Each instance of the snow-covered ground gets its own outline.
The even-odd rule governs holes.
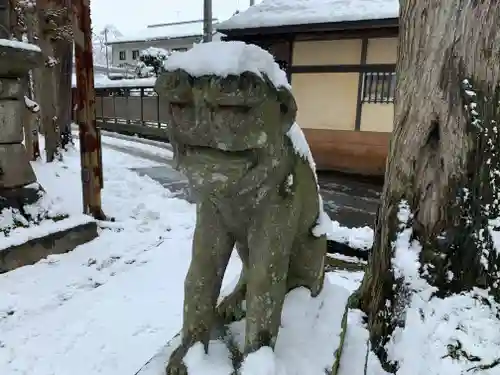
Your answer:
[[[185,201],[171,197],[169,191],[147,177],[141,177],[126,168],[152,166],[154,163],[104,149],[103,154],[105,185],[103,192],[103,206],[106,214],[117,219],[114,223],[104,223],[99,238],[68,254],[51,257],[32,266],[24,267],[0,276],[0,374],[63,375],[70,374],[132,374],[169,338],[179,330],[181,322],[183,280],[188,266],[195,213],[194,207]],[[69,212],[81,212],[80,164],[78,150],[70,150],[64,157],[64,161],[51,164],[34,163],[39,181],[51,196],[60,198]],[[228,266],[227,277],[232,280],[239,271],[240,263],[235,257]]]
[[[342,225],[337,221],[332,220],[331,228],[327,234],[328,239],[337,242],[346,244],[351,247],[355,249],[368,251],[372,249],[374,234],[373,229],[367,226],[363,227],[355,228],[350,228]]]
[[[99,238],[65,255],[52,256],[32,266],[23,267],[0,276],[0,374],[17,375],[64,375],[68,374],[133,375],[180,329],[184,278],[188,267],[195,216],[194,206],[183,200],[173,197],[170,192],[148,177],[137,174],[129,168],[160,166],[154,162],[104,148],[103,155],[105,186],[103,193],[103,206],[106,214],[115,218],[115,222],[101,223]],[[396,331],[387,347],[390,359],[398,360],[401,366],[398,375],[459,374],[471,368],[470,361],[455,360],[447,356],[447,345],[460,344],[465,352],[482,359],[477,361],[478,366],[494,363],[500,348],[497,306],[491,301],[491,309],[479,302],[485,293],[477,290],[470,294],[442,299],[429,297],[429,288],[415,272],[417,248],[409,242],[406,231],[398,241],[394,267],[404,274],[416,290],[406,317],[406,329]],[[70,214],[79,214],[81,210],[80,163],[78,150],[73,149],[64,154],[64,161],[47,164],[40,162],[33,163],[39,180],[49,194]],[[368,333],[363,325],[361,311],[350,311],[348,318],[348,328],[338,375],[363,375]],[[359,287],[363,272],[336,271],[328,274],[328,280],[338,288],[351,292]],[[265,375],[291,375],[283,370],[283,363],[263,351],[247,368],[250,375],[256,362],[266,369]],[[235,253],[228,267],[224,285],[228,286],[239,273],[241,264]],[[314,312],[291,309],[301,316],[299,325],[289,332],[298,332],[309,323],[314,328]],[[371,353],[368,358],[368,375],[385,375],[377,360]],[[209,359],[193,352],[191,367],[195,368]],[[486,375],[500,375],[498,367],[474,372]],[[283,352],[287,359],[293,347],[287,347]],[[331,321],[338,325],[338,316]],[[303,299],[300,293],[294,298]]]
[[[421,247],[418,241],[414,240],[411,225],[412,215],[407,201],[401,201],[398,216],[401,230],[393,244],[395,253],[392,261],[395,277],[403,279],[406,288],[405,295],[398,297],[405,303],[406,311],[403,311],[402,306],[396,306],[395,310],[401,313],[393,318],[404,324],[404,328],[396,328],[386,347],[389,361],[399,362],[398,375],[421,375],[464,374],[500,375],[500,306],[488,291],[477,288],[468,292],[441,298],[434,295],[438,288],[429,284],[421,275],[420,253]],[[457,276],[450,273],[446,276],[450,279]]]
[[[99,238],[67,254],[50,257],[32,266],[23,267],[0,276],[0,374],[16,375],[117,374],[133,374],[169,339],[179,330],[181,323],[183,281],[189,262],[195,215],[194,205],[174,197],[158,183],[145,176],[139,176],[129,168],[159,166],[156,163],[104,148],[103,157],[105,184],[103,191],[103,207],[106,214],[115,218],[115,222],[101,223]],[[55,198],[70,213],[81,213],[80,161],[78,149],[72,149],[64,154],[64,161],[52,163],[36,162],[34,166],[39,181],[51,197]],[[351,291],[359,284],[362,274],[342,271],[329,276],[333,282]],[[228,267],[225,282],[232,280],[239,274],[241,263],[235,254]]]

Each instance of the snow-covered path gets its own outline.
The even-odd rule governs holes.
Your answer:
[[[105,183],[103,194],[103,204],[106,214],[116,218],[116,222],[108,224],[109,229],[102,230],[99,238],[66,255],[54,256],[35,265],[22,268],[0,276],[0,374],[60,375],[73,374],[132,374],[169,338],[180,328],[182,305],[182,281],[187,270],[190,256],[190,245],[195,215],[194,207],[185,201],[170,197],[170,193],[159,184],[146,177],[141,177],[126,168],[149,166],[153,163],[105,149],[103,155]],[[47,164],[36,163],[35,168],[40,182],[49,193],[61,200],[70,211],[77,212],[81,210],[79,155],[75,149],[65,155],[64,163]],[[226,280],[232,280],[239,271],[240,261],[234,257],[228,269]]]

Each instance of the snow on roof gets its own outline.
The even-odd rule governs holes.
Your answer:
[[[249,28],[270,27],[289,25],[296,25],[354,21],[396,18],[399,16],[399,0],[264,0],[259,4],[255,5],[223,22],[217,25],[218,29],[225,30]]]
[[[118,43],[158,40],[183,38],[203,35],[203,20],[194,20],[190,21],[184,21],[161,24],[149,25],[141,32],[134,35],[117,37],[108,42],[110,45]],[[217,24],[217,19],[213,19],[214,24]]]
[[[237,41],[226,42],[218,41],[196,44],[193,48],[185,52],[173,52],[167,60],[164,65],[165,70],[172,71],[179,69],[185,70],[189,74],[196,77],[207,75],[214,75],[222,77],[226,77],[229,75],[238,75],[245,72],[252,72],[259,76],[266,75],[271,81],[276,88],[284,87],[290,89],[286,74],[278,65],[270,53],[255,45],[247,44]]]

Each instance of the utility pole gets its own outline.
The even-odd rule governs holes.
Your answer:
[[[208,42],[212,41],[213,29],[212,5],[212,0],[204,0],[204,29],[203,42]]]
[[[101,201],[101,190],[103,186],[102,161],[100,130],[97,126],[95,114],[95,96],[91,30],[90,7],[90,0],[73,0],[73,22],[77,86],[77,120],[79,128],[80,151],[81,157],[81,170],[83,201],[83,212],[90,215],[99,220],[105,220],[106,217],[102,210]]]
[[[109,30],[107,26],[106,26],[104,30],[105,46],[106,67],[107,69],[107,76],[109,79],[110,73],[109,61],[108,54],[108,32]]]

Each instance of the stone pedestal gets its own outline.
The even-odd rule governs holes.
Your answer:
[[[37,180],[30,163],[29,157],[23,144],[23,135],[22,116],[24,109],[24,89],[21,78],[25,77],[29,71],[42,63],[42,54],[36,47],[28,44],[0,39],[0,211],[8,207],[19,208],[25,204],[32,203],[38,199],[38,192],[40,188],[38,184],[34,184]]]

